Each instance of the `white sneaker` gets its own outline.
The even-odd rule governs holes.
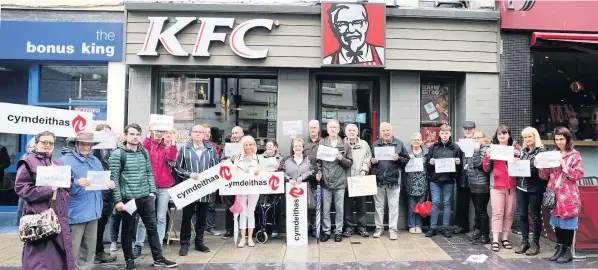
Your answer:
[[[396,240],[398,239],[398,235],[397,232],[394,231],[390,231],[390,240]]]
[[[379,228],[376,228],[376,229],[373,235],[374,238],[380,238],[383,233],[384,230]]]
[[[110,252],[114,252],[118,251],[117,244],[116,242],[111,242],[110,248]]]
[[[248,246],[251,247],[255,247],[255,243],[251,237],[248,241]]]
[[[241,239],[239,242],[237,247],[239,248],[243,248],[245,245],[245,239]]]

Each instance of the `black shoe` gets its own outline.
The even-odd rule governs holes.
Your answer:
[[[451,231],[447,229],[445,229],[443,233],[443,236],[446,238],[451,238],[452,236]]]
[[[202,243],[200,244],[195,244],[194,250],[199,251],[203,253],[209,253],[210,251],[210,249]]]
[[[351,237],[353,234],[353,229],[349,228],[347,228],[343,234],[343,237]]]
[[[330,238],[330,234],[327,234],[325,233],[321,235],[320,241],[323,242],[327,242]]]
[[[271,235],[272,238],[274,239],[278,238],[279,234],[279,233],[278,229],[273,229]]]
[[[343,238],[343,235],[339,233],[338,233],[336,234],[335,235],[335,239],[334,237],[335,242],[342,242]]]
[[[155,261],[154,262],[154,266],[157,267],[173,268],[178,266],[178,264],[176,262],[167,260],[167,259],[162,256],[161,258]]]
[[[180,251],[179,252],[179,256],[187,256],[189,251],[189,245],[181,245]]]
[[[125,270],[134,270],[136,269],[135,266],[134,260],[127,260],[125,266]]]
[[[518,254],[522,254],[526,253],[529,248],[530,248],[530,244],[528,240],[523,240],[521,244],[517,249],[516,247],[515,253]]]
[[[455,226],[454,230],[453,231],[454,234],[456,234],[469,233],[467,232],[469,231],[464,228],[459,226]]]
[[[563,250],[562,254],[555,262],[561,264],[571,262],[573,259],[572,251],[570,246],[563,246]]]
[[[357,230],[357,232],[360,236],[365,237],[369,237],[369,234],[366,229],[362,228],[361,228]]]
[[[233,237],[234,235],[232,230],[227,230],[226,233],[225,232],[222,236],[223,239],[227,239]]]
[[[473,242],[474,241],[480,240],[481,236],[481,232],[478,230],[477,230],[472,233],[471,237],[469,237],[469,240]]]
[[[95,255],[94,260],[94,264],[110,263],[115,261],[117,260],[117,256],[108,254],[104,252]]]
[[[429,230],[425,233],[425,237],[432,237],[437,235],[437,230],[435,229],[431,229]]]
[[[483,245],[488,244],[491,242],[490,239],[489,235],[482,235],[479,242]]]
[[[563,245],[559,244],[558,243],[555,249],[555,252],[553,256],[548,259],[551,261],[555,261],[564,253],[564,249]]]
[[[136,259],[140,256],[142,251],[142,247],[139,245],[135,245],[133,249],[133,258]]]

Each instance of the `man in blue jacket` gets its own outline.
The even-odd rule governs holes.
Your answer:
[[[103,241],[97,238],[98,219],[102,216],[103,199],[101,190],[85,190],[91,183],[87,177],[88,171],[104,171],[100,160],[95,157],[92,153],[92,148],[94,144],[93,133],[89,132],[79,132],[76,138],[72,139],[68,142],[68,148],[63,150],[63,156],[60,160],[66,165],[71,166],[72,174],[74,181],[70,189],[70,200],[68,214],[74,256],[75,256],[78,269],[90,269],[94,258],[96,246],[96,241]],[[107,188],[114,188],[115,184],[112,180],[108,180]]]

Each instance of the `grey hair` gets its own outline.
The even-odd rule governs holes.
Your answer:
[[[410,138],[410,139],[414,139],[412,138],[416,137],[421,140],[422,140],[422,134],[418,132],[414,133],[413,133]]]
[[[353,127],[357,128],[359,134],[359,127],[358,129],[357,125],[353,124],[347,124],[345,127],[345,133],[348,133],[347,129],[352,126],[355,126]]]
[[[342,4],[332,4],[330,8],[328,10],[328,18],[329,24],[335,33],[338,34],[334,25],[336,21],[339,11],[343,9],[348,9],[352,7],[353,6],[360,6],[362,7],[364,11],[362,13],[363,16],[365,21],[369,21],[368,19],[368,15],[367,10],[363,4],[346,4],[340,3]]]
[[[44,131],[42,132],[37,134],[34,139],[36,144],[40,142],[40,138],[43,136],[52,136],[55,142],[56,138],[56,137],[53,132],[48,131]]]

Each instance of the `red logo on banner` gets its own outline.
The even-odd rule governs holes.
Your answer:
[[[76,133],[83,131],[87,123],[86,119],[79,115],[72,120],[72,125],[75,130]]]
[[[230,180],[232,177],[230,170],[231,169],[227,166],[221,166],[220,168],[219,175],[227,180]]]
[[[289,192],[289,195],[296,199],[304,194],[304,190],[302,188],[292,187]]]
[[[275,191],[279,188],[280,179],[277,176],[273,175],[272,175],[270,179],[269,178],[268,183],[272,190]]]

